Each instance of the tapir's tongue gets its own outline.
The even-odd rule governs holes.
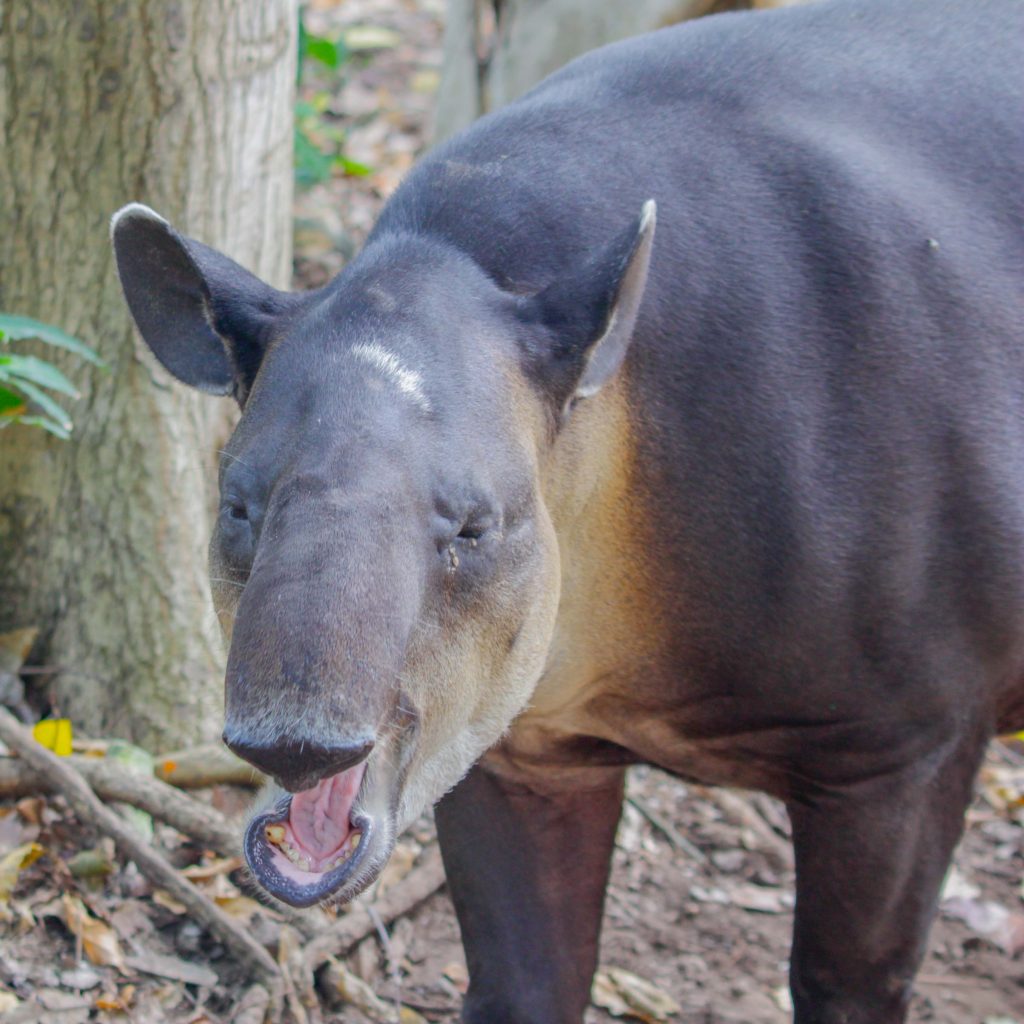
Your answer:
[[[366,766],[364,762],[338,774],[323,780],[313,788],[293,795],[287,824],[301,852],[305,854],[312,864],[328,860],[342,848],[352,831],[351,820],[352,806],[361,783]]]

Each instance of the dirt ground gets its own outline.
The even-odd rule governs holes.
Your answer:
[[[604,1003],[641,998],[623,968],[654,986],[634,1019],[713,1024],[782,1024],[790,1019],[786,979],[794,884],[782,808],[767,798],[718,793],[687,785],[653,769],[637,768],[630,773],[629,795],[617,841],[601,953]],[[0,803],[0,1020],[227,1023],[246,1021],[243,977],[223,947],[70,815],[60,799]],[[380,207],[429,139],[429,120],[439,72],[443,0],[312,0],[307,16],[310,31],[331,36],[353,25],[389,29],[380,47],[358,51],[339,72],[308,77],[304,90],[328,95],[323,117],[346,130],[345,155],[371,168],[367,176],[335,176],[297,196],[296,286],[319,285],[340,269],[362,242]],[[993,745],[919,978],[910,1020],[938,1024],[1024,1024],[1024,906],[1024,746]],[[347,966],[382,998],[404,1004],[402,1021],[456,1022],[466,974],[452,907],[443,888],[381,936],[369,936],[347,959]],[[281,955],[281,921],[252,902],[238,866],[203,853],[172,830],[158,826],[155,839],[178,867],[199,864],[192,876],[276,955]],[[305,1005],[293,1000],[283,1020],[356,1024],[386,1019],[386,1013],[337,1004]],[[45,852],[15,875],[9,902],[3,901],[5,850],[34,841]],[[402,842],[397,863],[407,872],[433,837],[426,818]],[[105,870],[89,875],[74,858],[86,850],[106,858]],[[238,793],[221,787],[207,796],[225,812],[238,808]],[[594,1006],[587,1024],[614,1020],[607,1009]],[[76,899],[85,907],[91,933],[75,915]]]

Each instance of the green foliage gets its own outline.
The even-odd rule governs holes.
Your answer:
[[[345,133],[332,119],[328,109],[331,98],[331,89],[301,89],[308,70],[315,65],[331,73],[333,89],[340,83],[342,70],[357,47],[349,47],[342,36],[336,39],[315,35],[307,30],[300,7],[298,79],[300,94],[295,111],[295,135],[294,154],[296,183],[303,188],[329,180],[336,169],[347,175],[363,176],[371,173],[371,168],[349,158],[343,152]]]
[[[84,360],[99,366],[103,365],[93,349],[57,328],[26,317],[0,313],[0,430],[16,422],[40,427],[63,439],[68,439],[73,425],[67,412],[47,391],[74,398],[80,396],[66,376],[50,363],[38,357],[10,351],[10,342],[34,337],[50,345],[73,352]]]

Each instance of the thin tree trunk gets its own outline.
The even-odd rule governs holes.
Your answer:
[[[519,97],[544,77],[586,51],[623,38],[712,13],[733,10],[787,6],[811,0],[632,0],[620,3],[601,3],[594,0],[449,0],[444,43],[444,70],[439,90],[434,135],[439,142],[470,124],[474,119]]]
[[[34,657],[59,667],[51,686],[60,707],[83,731],[120,735],[163,747],[212,735],[219,730],[223,656],[207,583],[205,545],[213,496],[213,459],[227,429],[228,402],[198,396],[173,383],[134,336],[116,276],[107,234],[110,215],[127,201],[144,201],[192,235],[221,248],[269,281],[285,286],[290,268],[293,97],[297,27],[295,0],[0,0],[0,123],[3,129],[3,159],[0,163],[0,309],[54,323],[95,346],[109,367],[100,372],[40,349],[73,379],[84,397],[72,406],[75,437],[65,444],[35,429],[16,425],[0,432],[0,632],[25,625],[42,628]]]

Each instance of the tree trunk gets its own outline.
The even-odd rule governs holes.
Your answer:
[[[439,90],[434,137],[439,142],[469,125],[474,119],[517,98],[551,72],[590,49],[631,36],[707,14],[733,10],[787,6],[811,0],[632,0],[628,3],[598,3],[593,0],[449,0],[444,45],[444,70]]]
[[[226,251],[262,277],[283,287],[290,273],[293,102],[297,16],[294,0],[0,0],[0,117],[4,142],[0,179],[0,309],[58,325],[96,347],[108,368],[97,372],[71,357],[35,349],[69,374],[84,396],[71,406],[75,437],[63,443],[34,428],[13,425],[0,433],[0,632],[28,625],[42,628],[33,659],[57,666],[51,689],[58,706],[83,732],[121,735],[151,745],[195,740],[219,733],[223,656],[206,577],[205,543],[215,497],[213,461],[227,429],[228,401],[202,397],[172,383],[134,334],[118,283],[107,234],[110,215],[127,201],[144,201],[188,233]]]

